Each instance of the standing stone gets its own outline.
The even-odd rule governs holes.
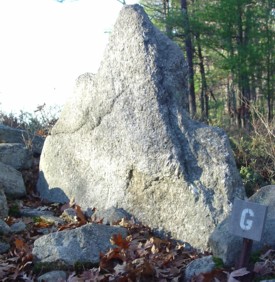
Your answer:
[[[94,76],[87,74],[80,76],[76,84],[75,96],[66,104],[57,123],[52,130],[52,135],[46,138],[41,157],[38,189],[42,197],[52,201],[64,202],[73,197],[82,208],[95,207],[99,209],[106,209],[114,206],[125,210],[153,228],[169,232],[176,238],[187,241],[196,247],[207,248],[208,237],[218,223],[222,221],[229,212],[231,203],[235,197],[243,198],[244,190],[226,134],[220,129],[207,126],[190,119],[187,114],[187,65],[178,46],[153,26],[141,5],[124,6],[116,23],[98,73]]]

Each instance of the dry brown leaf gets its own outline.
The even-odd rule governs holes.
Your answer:
[[[86,224],[87,222],[87,221],[84,214],[81,209],[82,208],[78,205],[75,205],[75,209],[74,207],[77,217],[81,224]]]
[[[124,250],[129,248],[129,242],[128,240],[123,238],[121,234],[114,234],[110,240],[110,242],[114,245],[116,245],[122,249],[124,249]]]
[[[18,238],[15,238],[14,244],[15,244],[16,249],[20,250],[24,250],[25,246],[25,245],[24,241]]]

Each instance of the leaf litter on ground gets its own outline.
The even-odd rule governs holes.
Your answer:
[[[209,253],[201,253],[191,248],[180,242],[168,237],[163,238],[156,236],[150,228],[138,222],[133,218],[129,220],[123,219],[117,224],[128,229],[128,236],[125,238],[120,234],[113,235],[110,240],[114,247],[110,249],[105,253],[101,253],[99,265],[90,269],[75,270],[67,273],[67,280],[60,280],[60,282],[111,281],[125,281],[129,282],[134,281],[181,281],[186,267],[191,261],[204,256],[209,255]],[[44,234],[41,230],[46,230],[49,232],[59,231],[76,228],[91,222],[98,224],[102,224],[102,220],[98,222],[86,217],[80,206],[76,204],[74,200],[64,205],[47,203],[43,201],[36,195],[30,195],[20,201],[20,208],[34,208],[47,211],[52,211],[56,216],[60,216],[65,209],[70,208],[74,208],[76,215],[76,222],[66,222],[53,229],[51,228],[53,224],[44,219],[39,218],[34,219],[28,216],[18,217],[9,216],[6,220],[7,225],[11,225],[21,219],[27,226],[25,230],[19,234],[3,237],[11,246],[10,250],[6,253],[0,255],[0,280],[4,282],[9,281],[36,281],[38,276],[43,273],[34,273],[34,263],[32,253],[33,244],[35,240]],[[275,276],[275,251],[271,249],[262,254],[252,270],[242,269],[237,270],[231,269],[216,269],[209,273],[198,275],[192,279],[193,282],[204,281],[229,281],[233,282],[238,281],[250,281],[245,279],[249,275],[257,278],[266,275],[271,275]]]

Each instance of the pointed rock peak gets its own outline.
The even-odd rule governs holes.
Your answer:
[[[118,17],[108,43],[99,69],[96,75],[89,74],[81,75],[76,83],[75,94],[71,100],[65,107],[57,124],[52,133],[57,133],[66,131],[69,132],[80,129],[87,121],[87,116],[90,116],[89,123],[89,127],[93,128],[99,125],[102,121],[102,117],[111,112],[114,105],[118,101],[124,104],[131,99],[131,104],[138,108],[148,108],[152,101],[156,101],[159,107],[164,104],[169,104],[174,103],[180,110],[187,109],[187,65],[182,52],[178,45],[172,41],[155,27],[149,19],[143,8],[139,5],[126,5],[121,11]]]

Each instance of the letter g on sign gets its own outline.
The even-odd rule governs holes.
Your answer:
[[[242,211],[240,221],[240,225],[241,229],[245,230],[249,230],[251,229],[253,224],[253,220],[247,218],[250,217],[254,217],[254,213],[252,209],[247,208]]]

